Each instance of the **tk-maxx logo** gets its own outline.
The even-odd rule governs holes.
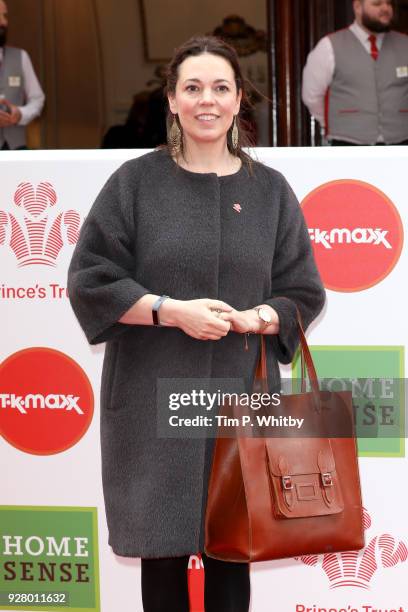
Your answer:
[[[321,244],[327,249],[331,249],[333,244],[371,244],[375,246],[382,245],[387,249],[392,249],[392,246],[386,238],[388,231],[380,228],[356,228],[352,230],[345,228],[334,228],[330,230],[324,230],[316,228],[309,228],[309,234],[312,241],[316,244]]]
[[[72,395],[58,394],[51,394],[45,395],[37,393],[38,394],[28,394],[24,396],[20,396],[15,394],[2,393],[0,396],[0,407],[15,409],[22,414],[27,414],[27,409],[44,409],[73,411],[82,416],[84,413],[78,404],[80,398]]]

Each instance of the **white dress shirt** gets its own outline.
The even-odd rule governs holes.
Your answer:
[[[333,47],[329,36],[325,36],[308,55],[307,62],[303,70],[302,97],[304,103],[308,108],[310,113],[318,120],[322,127],[325,127],[325,99],[326,93],[332,81],[335,69],[335,59]],[[371,54],[371,44],[369,40],[370,34],[355,22],[349,28],[366,50],[368,54]],[[384,32],[376,35],[376,44],[379,51],[382,47],[384,36]]]
[[[17,125],[23,126],[27,125],[35,118],[40,115],[45,101],[45,96],[33,68],[31,60],[28,54],[25,50],[22,50],[22,70],[24,79],[24,90],[26,101],[25,105],[18,107],[21,113],[21,119]],[[0,66],[3,60],[3,48],[0,47]]]

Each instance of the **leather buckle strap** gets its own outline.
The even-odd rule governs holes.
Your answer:
[[[323,486],[326,487],[331,487],[333,486],[333,482],[332,477],[330,472],[324,472],[326,473],[321,473],[321,477]]]
[[[291,476],[283,476],[281,477],[283,489],[286,490],[292,490],[293,488],[293,484]]]

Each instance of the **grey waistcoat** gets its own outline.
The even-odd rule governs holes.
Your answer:
[[[22,67],[22,50],[12,47],[5,47],[3,50],[3,61],[0,67],[0,91],[8,101],[17,106],[23,106],[25,102],[24,85],[24,79]],[[0,150],[6,140],[11,149],[16,149],[26,145],[25,126],[13,126],[6,128],[0,128]]]
[[[328,137],[342,139],[361,144],[375,144],[381,133],[387,144],[398,143],[408,138],[408,36],[393,31],[386,34],[377,61],[373,60],[356,37],[348,28],[329,35],[333,46],[335,59],[335,72],[329,92],[328,125]]]
[[[185,300],[204,298],[221,299],[241,311],[265,302],[275,308],[280,318],[280,337],[267,336],[268,373],[271,386],[279,383],[278,359],[285,363],[291,362],[297,343],[295,303],[299,308],[306,326],[316,317],[324,303],[324,292],[316,267],[306,226],[295,195],[281,174],[259,163],[254,163],[254,173],[251,177],[244,165],[237,174],[219,178],[215,173],[199,174],[180,169],[163,149],[124,163],[107,181],[84,222],[68,273],[68,290],[73,309],[90,343],[106,342],[101,388],[101,431],[102,477],[110,544],[116,554],[134,557],[169,557],[203,551],[206,498],[213,449],[212,440],[158,438],[156,431],[156,381],[161,378],[244,378],[247,382],[252,380],[259,350],[259,337],[249,336],[249,350],[244,350],[244,335],[231,332],[219,341],[203,341],[192,338],[178,328],[122,324],[117,321],[142,296],[149,293]]]

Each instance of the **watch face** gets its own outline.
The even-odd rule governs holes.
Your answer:
[[[258,312],[260,318],[266,323],[271,323],[272,319],[272,315],[271,314],[267,309],[261,308],[260,308]]]

